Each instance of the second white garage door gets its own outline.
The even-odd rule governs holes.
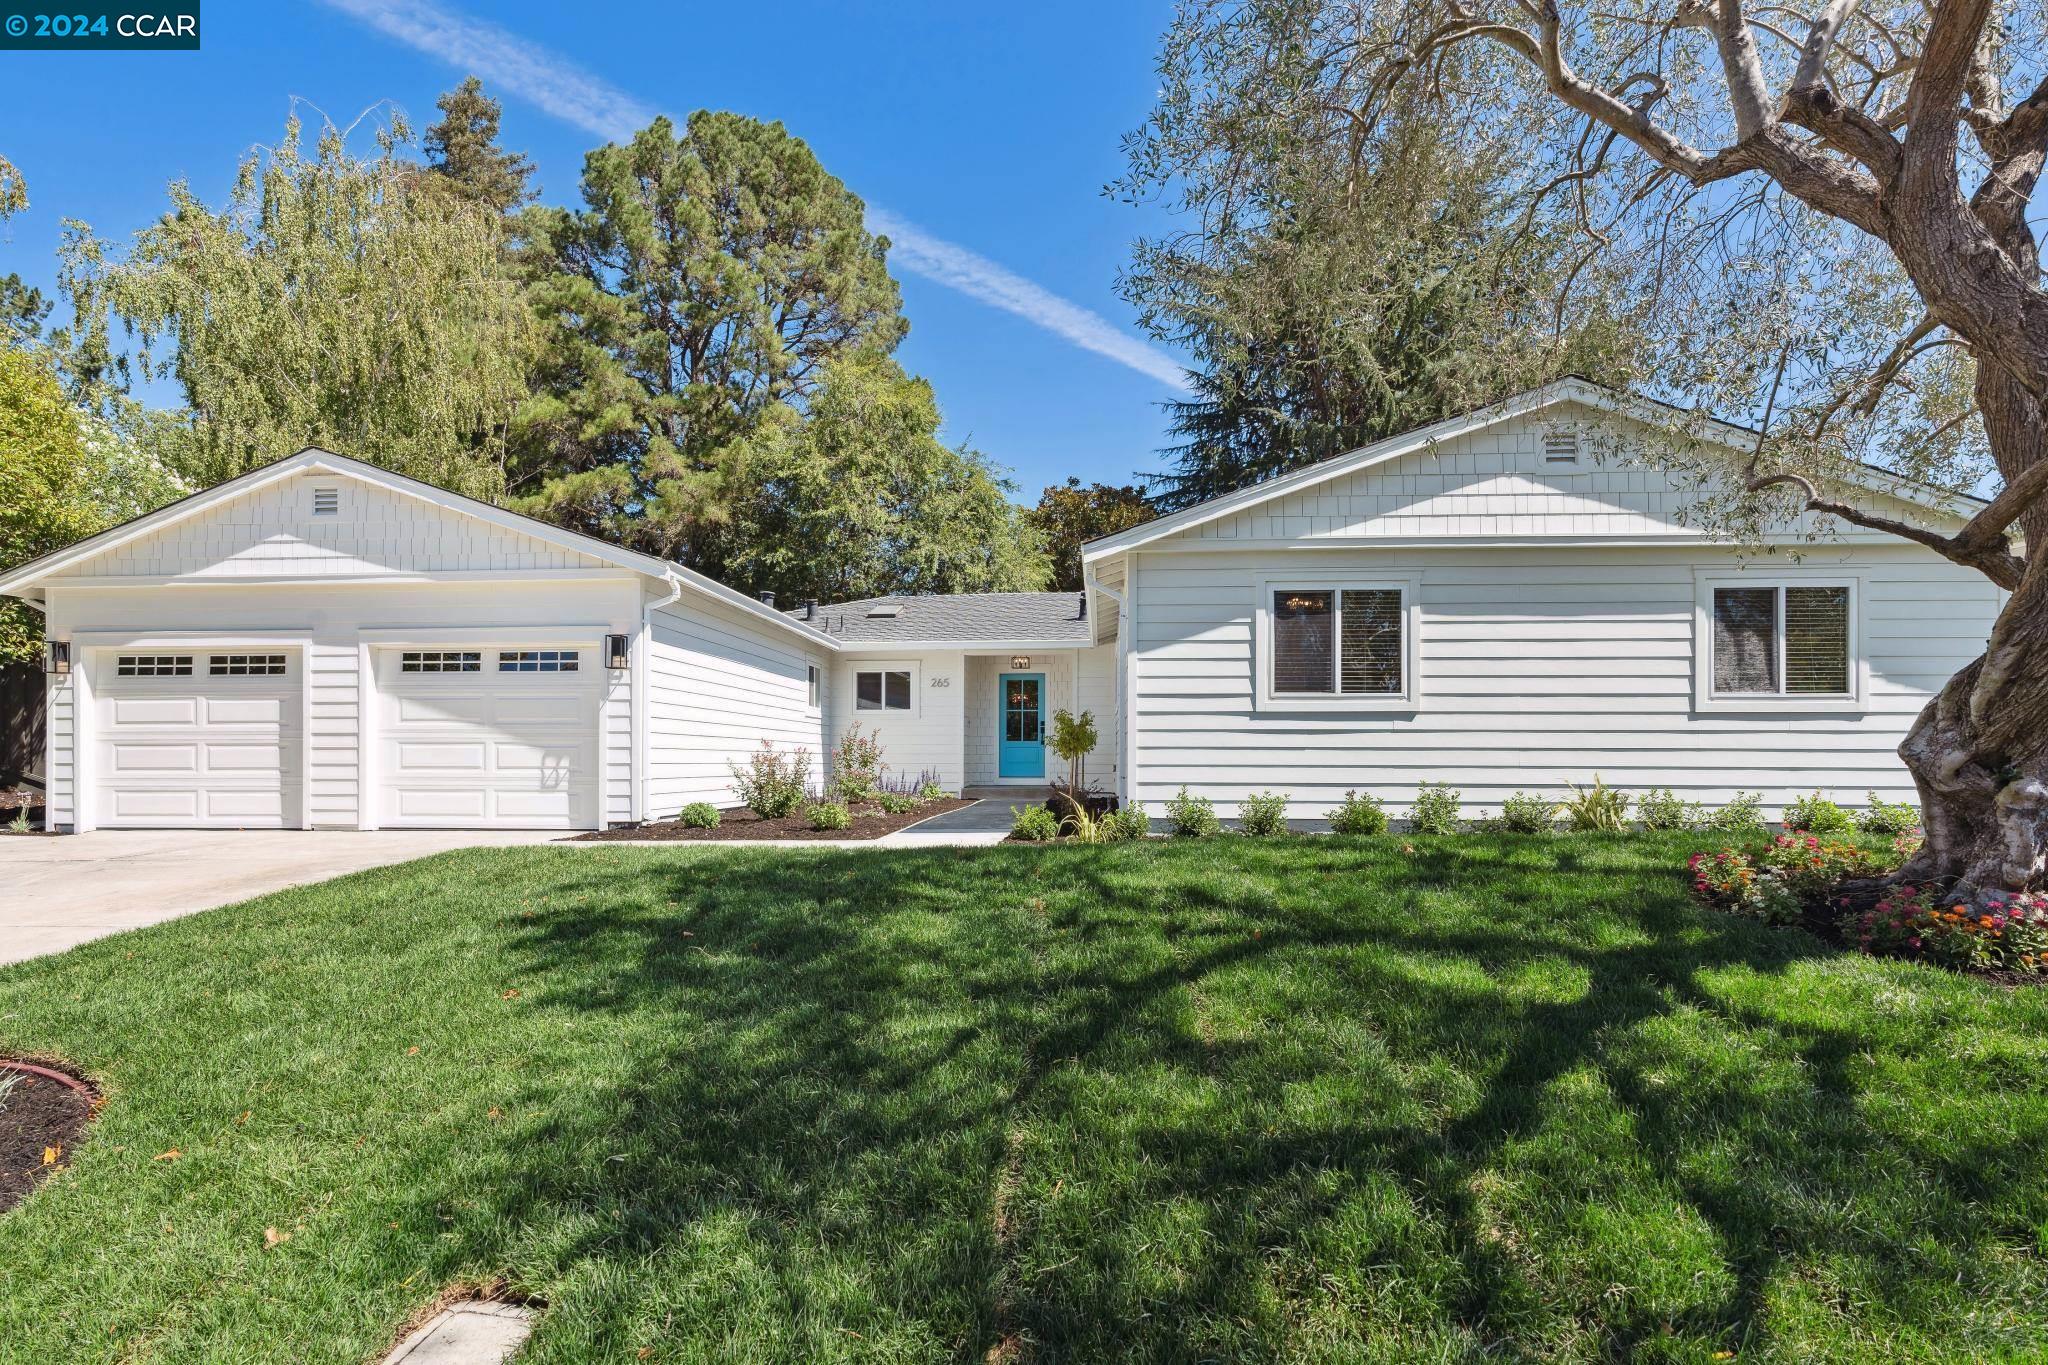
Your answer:
[[[447,649],[391,648],[377,650],[379,823],[386,827],[525,828],[587,829],[598,826],[599,725],[605,677],[596,649],[461,646]]]

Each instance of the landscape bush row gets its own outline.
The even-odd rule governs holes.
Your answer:
[[[1431,835],[1453,834],[1468,829],[1538,835],[1562,828],[1578,831],[1622,831],[1633,822],[1648,830],[1759,833],[1765,829],[1761,793],[1742,793],[1715,811],[1682,799],[1666,787],[1635,797],[1610,787],[1596,776],[1591,788],[1567,783],[1569,794],[1561,799],[1518,791],[1503,801],[1498,815],[1469,821],[1463,816],[1463,793],[1443,783],[1421,783],[1407,815],[1410,830]],[[1790,800],[1784,808],[1786,827],[1826,834],[1858,832],[1875,836],[1894,836],[1918,827],[1917,809],[1869,794],[1869,807],[1854,814],[1817,792]],[[1185,785],[1166,803],[1165,822],[1171,837],[1208,838],[1225,830],[1212,800],[1191,794]],[[1379,798],[1353,791],[1324,815],[1333,833],[1351,835],[1379,834],[1389,829],[1390,820]],[[1238,833],[1257,838],[1287,833],[1288,797],[1270,791],[1247,796],[1236,808]],[[1088,842],[1104,842],[1072,815],[1063,819],[1043,809],[1015,809],[1014,838],[1042,842],[1065,836]],[[1126,824],[1109,838],[1142,837],[1142,816],[1126,814]]]
[[[741,804],[763,820],[780,820],[799,815],[813,830],[847,829],[856,814],[904,815],[932,802],[950,798],[935,773],[927,770],[914,779],[889,776],[880,740],[855,724],[846,731],[832,755],[830,783],[813,783],[810,752],[802,747],[780,752],[765,739],[746,764],[728,763]],[[681,824],[716,829],[720,813],[708,803],[694,803],[679,814]]]

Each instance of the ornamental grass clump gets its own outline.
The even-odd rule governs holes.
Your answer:
[[[1572,794],[1555,808],[1573,830],[1589,832],[1618,832],[1624,830],[1631,798],[1625,793],[1607,787],[1597,773],[1594,788],[1586,789],[1567,783]]]
[[[1287,818],[1288,798],[1280,794],[1267,792],[1248,796],[1240,803],[1238,815],[1238,831],[1245,836],[1264,837],[1282,835],[1288,832]]]

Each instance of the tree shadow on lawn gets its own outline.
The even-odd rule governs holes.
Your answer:
[[[1798,1355],[1923,1333],[1921,1354],[1966,1356],[2032,1341],[2020,1290],[2040,1280],[2003,1253],[2031,1241],[2041,1206],[2041,1105],[2015,1112],[1987,1094],[1945,1096],[1953,1119],[1980,1125],[1968,1147],[1929,1141],[1916,1105],[1876,1105],[1877,1087],[1939,1067],[1940,1036],[1871,1035],[1892,1021],[1864,1007],[1873,988],[1946,992],[1955,1014],[1993,993],[1870,962],[1830,975],[1817,941],[1693,912],[1678,874],[1621,841],[1442,842],[1404,858],[1390,841],[1328,841],[1180,851],[1097,849],[825,853],[646,862],[630,871],[660,908],[621,909],[618,872],[557,881],[552,908],[519,925],[509,948],[551,1012],[604,1016],[630,1035],[629,1060],[595,1122],[567,1114],[500,1158],[497,1215],[532,1230],[521,1275],[568,1286],[535,1346],[538,1361],[656,1345],[775,1358],[1138,1359],[1352,1359],[1363,1353],[1682,1355],[1768,1342]],[[641,1267],[611,1294],[605,1265]]]

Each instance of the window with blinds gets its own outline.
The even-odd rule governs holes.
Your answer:
[[[1272,637],[1271,690],[1275,696],[1398,696],[1403,692],[1405,656],[1403,594],[1400,589],[1278,589],[1272,593]]]
[[[1853,692],[1850,632],[1851,600],[1848,586],[1783,585],[1768,587],[1716,588],[1713,598],[1712,676],[1714,693],[1744,696],[1847,696]]]

